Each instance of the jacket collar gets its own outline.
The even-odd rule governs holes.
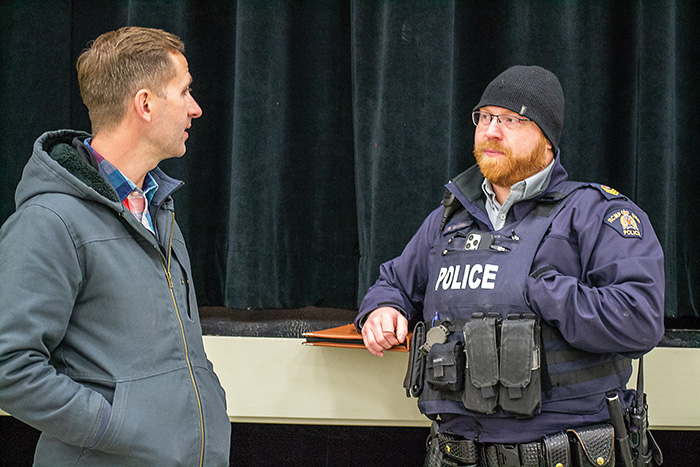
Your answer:
[[[184,185],[184,182],[173,178],[164,173],[158,166],[156,168],[148,172],[154,179],[158,185],[158,189],[151,200],[151,204],[158,207],[174,193],[178,189]],[[92,152],[85,143],[88,136],[79,137],[73,138],[72,145],[75,151],[72,156],[80,159],[85,162],[83,169],[87,171],[91,168],[96,172],[100,179],[106,183],[109,183],[99,175],[98,164]],[[111,197],[101,192],[107,190],[99,190],[93,186],[99,192],[110,199],[115,200]],[[93,180],[97,185],[101,185],[100,182]]]
[[[484,178],[477,164],[475,164],[446,184],[445,186],[465,208],[469,210],[473,216],[486,225],[491,226],[490,221],[484,209],[484,194],[481,186],[484,180]],[[513,205],[511,211],[516,220],[521,219],[531,211],[536,204],[538,199],[556,189],[557,185],[567,180],[568,174],[561,163],[559,150],[557,150],[549,184],[544,191],[534,198],[520,201]]]

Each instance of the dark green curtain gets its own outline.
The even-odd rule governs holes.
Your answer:
[[[536,63],[555,72],[563,84],[567,104],[561,158],[573,179],[602,182],[629,196],[648,212],[666,253],[666,316],[672,318],[700,319],[700,253],[697,249],[700,214],[692,197],[700,164],[695,105],[700,101],[697,83],[700,4],[694,1],[351,1],[213,1],[5,0],[0,3],[0,139],[0,222],[14,211],[13,192],[36,137],[45,130],[69,127],[89,131],[89,122],[78,92],[73,64],[81,50],[100,33],[126,25],[160,27],[184,38],[196,96],[205,113],[194,123],[185,158],[164,162],[164,170],[188,183],[176,196],[179,220],[188,239],[201,304],[237,308],[299,308],[307,306],[353,308],[377,276],[379,264],[398,254],[430,210],[440,203],[445,182],[472,164],[473,127],[469,114],[487,83],[508,65]]]

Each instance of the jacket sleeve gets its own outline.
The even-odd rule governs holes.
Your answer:
[[[660,341],[664,331],[664,273],[663,252],[648,217],[641,209],[623,197],[611,200],[604,199],[594,190],[588,190],[577,200],[564,216],[560,214],[552,225],[552,230],[541,246],[536,257],[534,271],[528,279],[525,294],[531,308],[550,324],[558,328],[565,340],[575,347],[595,353],[616,352],[638,356],[650,350]],[[626,230],[624,220],[629,223]]]
[[[97,443],[105,430],[111,413],[111,406],[103,396],[59,372],[53,364],[57,360],[54,352],[61,342],[71,319],[73,306],[78,297],[83,275],[74,243],[67,226],[56,213],[47,208],[35,204],[24,207],[8,219],[0,233],[0,407],[17,418],[51,436],[73,445],[92,447]]]
[[[378,308],[384,306],[388,306],[396,308],[410,320],[417,318],[422,312],[422,308],[426,284],[428,280],[431,254],[439,236],[439,226],[442,216],[443,208],[439,207],[426,218],[420,228],[405,247],[401,255],[381,265],[379,278],[367,292],[360,305],[358,315],[355,321],[356,326],[360,329],[366,315]]]

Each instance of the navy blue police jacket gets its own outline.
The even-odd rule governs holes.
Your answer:
[[[541,404],[533,416],[517,416],[499,409],[493,413],[477,413],[467,409],[460,400],[423,395],[418,404],[422,414],[440,421],[442,431],[451,431],[482,442],[528,442],[566,429],[606,421],[609,417],[605,401],[605,392],[616,391],[628,404],[635,392],[625,387],[632,372],[630,358],[638,358],[659,343],[664,331],[664,275],[663,252],[647,215],[629,199],[610,187],[594,184],[579,184],[553,216],[541,241],[534,243],[531,264],[519,282],[516,300],[537,318],[543,329],[543,372],[577,376],[552,384],[548,377],[544,378]],[[465,264],[461,278],[457,270],[447,274],[440,262],[448,237],[473,231],[488,232],[496,236],[511,237],[527,217],[533,215],[546,198],[567,185],[567,174],[557,156],[548,186],[541,194],[513,205],[503,228],[495,232],[483,205],[482,176],[477,166],[473,166],[445,186],[462,207],[443,225],[445,208],[441,206],[432,211],[399,256],[381,265],[379,278],[363,298],[356,321],[359,329],[365,316],[381,306],[393,306],[414,323],[422,320],[429,324],[436,319],[468,320],[469,306],[451,305],[448,312],[433,303],[432,290],[455,290],[450,299],[467,305],[473,300],[489,301],[489,293],[499,294],[499,276],[507,276],[507,263],[499,269],[472,268],[468,278]],[[566,355],[555,364],[555,352]],[[607,365],[615,370],[595,374]],[[493,294],[493,303],[502,299]]]

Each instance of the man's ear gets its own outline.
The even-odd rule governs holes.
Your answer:
[[[553,145],[549,140],[548,138],[545,138],[546,144],[545,148],[546,152],[551,154],[553,159],[555,156],[556,158],[556,150],[555,150]]]
[[[136,93],[132,99],[132,103],[139,118],[147,122],[151,122],[153,117],[152,112],[155,104],[154,99],[155,95],[148,89],[144,88],[136,92]]]
[[[545,138],[546,144],[546,149],[553,152],[553,146],[549,139],[547,138]]]

